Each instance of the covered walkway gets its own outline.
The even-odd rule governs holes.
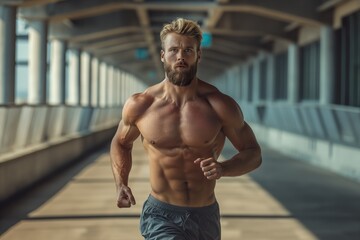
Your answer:
[[[108,145],[116,130],[126,98],[164,79],[163,66],[159,56],[162,49],[159,34],[164,24],[181,17],[196,21],[203,31],[204,39],[201,44],[202,53],[197,75],[234,99],[241,107],[245,117],[263,146],[264,165],[253,173],[242,177],[221,179],[216,189],[222,212],[223,239],[262,240],[268,239],[285,240],[310,239],[343,240],[360,240],[360,0],[200,0],[194,1],[150,0],[0,0],[0,236],[1,240],[30,240],[55,239],[78,240],[141,239],[138,230],[139,213],[149,191],[147,162],[141,146],[137,144],[134,151],[135,161],[131,180],[138,204],[130,209],[120,210],[115,207],[115,189],[108,157]],[[227,160],[232,150],[227,147],[222,154]]]
[[[219,181],[217,187],[217,197],[221,208],[223,240],[313,240],[317,239],[332,240],[358,240],[360,236],[360,184],[354,182],[330,172],[299,161],[292,161],[283,155],[263,147],[265,157],[263,166],[252,174],[237,178],[224,178]],[[109,163],[108,146],[84,159],[76,165],[57,175],[27,193],[25,197],[16,200],[1,210],[1,240],[17,240],[21,239],[32,240],[61,240],[65,239],[74,240],[138,240],[142,239],[138,230],[141,207],[149,192],[147,160],[139,140],[134,146],[134,165],[131,175],[130,184],[137,200],[137,205],[129,209],[118,209],[115,205],[115,188]],[[231,154],[232,149],[227,146],[222,157]]]

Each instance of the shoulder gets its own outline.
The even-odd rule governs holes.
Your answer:
[[[203,87],[206,91],[203,92],[203,96],[207,99],[208,102],[217,114],[220,119],[225,123],[231,123],[231,121],[235,121],[238,123],[243,123],[244,120],[242,112],[240,107],[236,101],[234,99],[218,90],[216,87],[210,84],[203,82],[202,83],[201,83],[205,87]]]
[[[123,109],[122,118],[126,123],[131,124],[135,124],[138,119],[143,115],[146,110],[150,107],[154,100],[154,97],[146,91],[143,91],[145,92],[133,94],[125,103]]]

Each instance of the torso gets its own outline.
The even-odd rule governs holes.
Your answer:
[[[224,145],[225,137],[222,131],[222,124],[217,114],[209,102],[208,95],[217,89],[207,89],[208,85],[202,82],[199,87],[199,91],[196,98],[190,100],[179,106],[163,97],[161,88],[161,84],[157,85],[143,94],[147,94],[151,101],[147,108],[141,115],[137,121],[136,125],[140,132],[142,137],[144,147],[148,154],[150,166],[150,181],[152,189],[152,195],[160,200],[174,205],[198,207],[212,204],[215,200],[214,192],[215,184],[215,180],[208,180],[203,174],[199,165],[193,162],[198,158],[218,157]]]

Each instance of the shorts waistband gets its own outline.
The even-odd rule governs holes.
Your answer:
[[[155,207],[169,211],[183,212],[190,213],[188,212],[196,213],[194,212],[201,213],[207,213],[215,211],[217,211],[219,207],[217,201],[216,201],[212,204],[208,206],[200,207],[185,207],[174,205],[161,201],[157,199],[151,195],[150,194],[147,200],[147,203]]]

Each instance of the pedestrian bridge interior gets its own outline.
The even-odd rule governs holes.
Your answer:
[[[355,239],[360,238],[360,1],[356,0],[209,0],[187,1],[157,0],[88,0],[0,0],[0,239],[65,239],[141,239],[137,227],[142,204],[149,192],[147,164],[140,141],[134,147],[133,187],[138,195],[138,203],[134,208],[124,211],[115,207],[115,189],[109,164],[108,145],[121,118],[122,107],[129,96],[163,80],[164,72],[160,57],[161,46],[159,34],[163,25],[179,17],[197,21],[203,30],[202,54],[197,77],[214,85],[223,92],[236,100],[263,148],[263,164],[259,170],[240,178],[221,179],[216,189],[222,212],[223,239]],[[234,150],[226,144],[221,160],[230,157]]]

